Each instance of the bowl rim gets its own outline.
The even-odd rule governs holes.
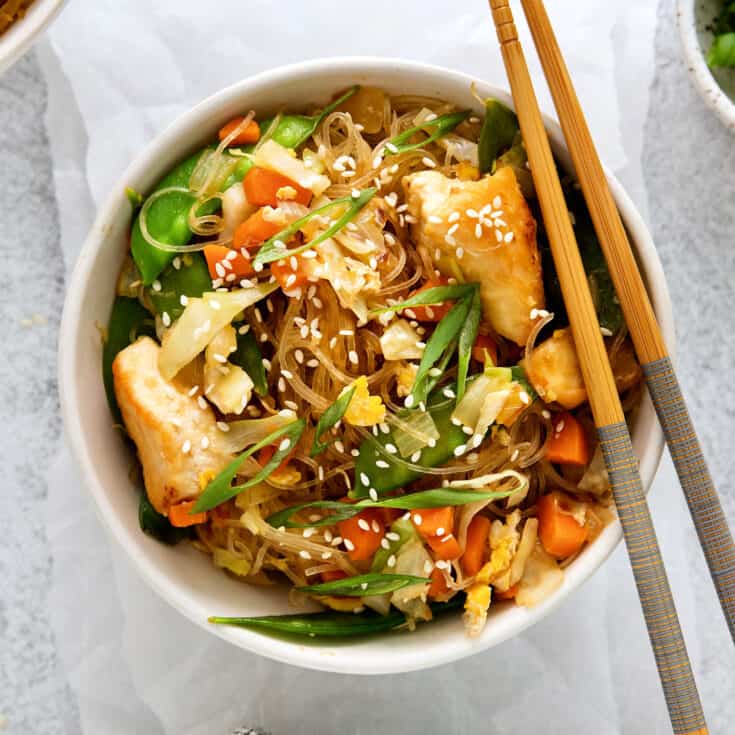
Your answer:
[[[96,473],[94,460],[89,451],[76,407],[78,395],[76,375],[78,333],[82,324],[81,306],[107,225],[119,207],[126,182],[138,180],[179,137],[232,98],[247,94],[250,88],[267,87],[316,75],[335,64],[357,75],[368,73],[384,74],[393,71],[435,78],[439,86],[479,84],[501,99],[512,101],[506,92],[474,77],[442,67],[413,61],[381,57],[354,56],[325,58],[278,67],[233,84],[206,98],[178,117],[162,131],[137,155],[100,206],[94,223],[79,254],[68,284],[59,335],[59,386],[62,415],[69,444],[85,485],[94,499],[94,505],[103,525],[124,550],[148,585],[163,599],[187,618],[209,632],[248,651],[282,662],[306,668],[338,673],[367,674],[403,673],[441,665],[479,653],[516,635],[543,618],[595,572],[617,546],[622,536],[619,521],[614,521],[586,552],[566,570],[564,586],[547,601],[529,610],[521,621],[500,626],[480,639],[455,640],[453,645],[430,646],[396,662],[389,656],[377,663],[362,664],[356,659],[336,661],[318,648],[282,640],[252,631],[208,624],[206,618],[196,613],[181,586],[168,578],[142,550],[129,540],[127,527],[112,511],[111,501]],[[640,215],[620,184],[606,169],[612,192],[649,276],[652,295],[659,307],[662,332],[671,349],[674,341],[672,308],[664,273],[650,234]],[[659,466],[664,446],[663,431],[654,419],[641,460],[644,487],[649,490]],[[551,137],[563,142],[560,126],[548,116],[543,118]]]
[[[12,25],[0,38],[0,74],[10,68],[30,47],[38,37],[59,13],[68,0],[34,0],[24,17]]]
[[[681,42],[687,62],[687,69],[693,82],[704,102],[719,118],[724,125],[731,131],[735,131],[735,100],[731,99],[723,90],[706,62],[706,55],[699,42],[695,10],[696,0],[677,0],[677,23]]]

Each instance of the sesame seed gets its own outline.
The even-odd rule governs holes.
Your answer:
[[[381,529],[380,524],[376,521],[378,520],[372,520],[371,524],[371,528],[373,532],[377,534],[380,533]]]
[[[456,426],[461,426],[462,424],[461,420],[457,419],[459,418],[452,417],[450,420],[453,425]]]
[[[452,235],[458,230],[459,226],[460,225],[456,223],[452,225],[451,226],[447,231],[447,235]]]
[[[440,539],[440,543],[445,543],[452,539],[452,534],[447,534],[447,535],[441,538]]]
[[[397,449],[395,445],[391,443],[387,443],[385,446],[386,451],[391,454],[396,454],[398,450]]]
[[[188,397],[193,397],[199,390],[199,386],[195,384],[187,393]]]
[[[375,463],[376,467],[383,469],[387,469],[390,467],[389,463],[383,460],[377,460]]]
[[[442,392],[445,397],[452,399],[456,397],[455,393],[452,389],[447,387],[448,388],[444,388]]]
[[[378,500],[378,494],[376,490],[376,489],[371,487],[369,490],[369,495],[370,499],[374,502]]]
[[[333,537],[331,530],[327,529],[324,533],[324,540],[328,543],[332,541]]]
[[[519,450],[517,449],[515,449],[510,458],[510,462],[514,462],[518,459],[519,455]]]
[[[435,168],[436,166],[436,162],[432,159],[427,156],[422,158],[422,162],[426,167],[431,168]]]
[[[464,250],[462,247],[458,247],[456,250],[456,255],[458,259],[461,259],[462,258],[464,254]]]
[[[347,550],[349,551],[353,551],[355,550],[355,546],[353,542],[349,539],[344,539],[344,544]]]
[[[343,442],[339,440],[336,440],[334,444],[336,450],[340,453],[344,453],[345,449]]]
[[[294,351],[294,356],[298,364],[302,364],[304,360],[304,354],[302,350],[298,349]]]
[[[483,233],[482,224],[478,222],[475,226],[474,232],[475,236],[476,240],[477,239],[481,238]]]
[[[426,560],[423,567],[424,573],[428,575],[429,574],[433,571],[434,565],[430,560]]]
[[[429,223],[436,224],[440,224],[442,223],[442,219],[436,215],[430,215],[427,219]]]
[[[284,405],[291,409],[295,411],[298,409],[298,406],[294,401],[290,400],[284,400]]]
[[[502,206],[502,199],[500,195],[496,195],[493,200],[492,205],[493,205],[493,209],[497,210],[501,208]]]
[[[513,241],[514,239],[514,234],[512,231],[507,233],[504,237],[504,241],[505,243],[509,243]]]
[[[284,438],[280,443],[278,448],[281,452],[285,451],[289,449],[291,445],[291,440],[288,438]]]
[[[213,359],[221,364],[226,364],[227,360],[226,356],[225,356],[220,353],[216,353],[213,355]]]
[[[179,298],[179,301],[182,306],[186,307],[188,304],[188,298],[185,294],[181,294]]]
[[[320,481],[324,481],[325,474],[323,466],[319,465],[317,474]]]
[[[302,534],[304,538],[309,538],[314,534],[315,530],[314,528],[304,528]]]
[[[345,336],[353,336],[354,334],[354,330],[348,329],[341,329],[340,331],[339,329],[339,334]]]
[[[317,359],[313,358],[314,359],[310,359],[306,364],[308,368],[314,368],[318,367],[319,363]]]
[[[436,536],[442,536],[445,534],[445,530],[443,527],[439,527],[436,531]]]
[[[502,242],[503,240],[503,233],[498,229],[496,229],[495,232],[496,239],[498,243]]]
[[[394,154],[398,152],[398,149],[396,145],[390,142],[387,142],[385,147],[386,147],[389,152],[394,153]]]
[[[530,398],[527,392],[522,390],[519,394],[519,398],[521,402],[525,405],[528,405],[530,402]]]
[[[445,242],[453,247],[457,245],[456,240],[452,235],[448,234],[446,234],[444,238]]]
[[[207,402],[204,398],[204,397],[200,395],[200,396],[197,397],[197,402],[200,408],[200,409],[205,410],[208,406]]]
[[[458,457],[465,453],[467,449],[466,445],[460,445],[454,449],[453,453],[455,457]]]
[[[472,428],[472,427],[467,426],[463,426],[462,429],[463,433],[469,436],[471,436],[474,432]]]
[[[388,559],[387,561],[387,565],[390,569],[391,568],[395,567],[396,563],[396,558],[394,554],[391,554]]]
[[[358,519],[358,527],[363,530],[366,531],[370,531],[370,527],[368,523],[365,519]]]
[[[350,350],[349,353],[349,361],[353,364],[358,364],[359,360],[357,353],[355,350]]]
[[[380,544],[381,548],[385,549],[386,550],[390,549],[390,544],[387,538],[383,538],[382,540],[381,538]]]
[[[306,325],[305,325],[300,328],[300,335],[302,339],[306,339],[309,335],[310,330],[308,326]]]
[[[343,540],[341,536],[335,536],[330,543],[331,546],[339,546],[343,541]]]
[[[272,368],[272,366],[271,361],[266,358],[263,358],[262,361],[263,366],[268,373]]]
[[[153,291],[160,292],[162,288],[161,282],[160,281],[156,279],[151,284]]]
[[[279,377],[277,384],[277,385],[279,392],[285,392],[287,386],[285,381],[283,377]]]
[[[181,449],[182,453],[187,454],[190,452],[191,448],[191,443],[188,439],[183,442]]]
[[[441,570],[445,570],[449,568],[449,564],[447,561],[443,560],[439,560],[435,562],[435,566],[436,568]]]
[[[229,431],[230,429],[229,425],[226,422],[222,421],[218,421],[216,424],[217,428],[221,431],[225,433]]]
[[[548,410],[544,409],[541,413],[543,418],[548,419],[552,418],[551,417],[551,413]]]
[[[612,336],[613,332],[609,329],[605,327],[600,327],[600,331],[603,337],[608,337]]]
[[[420,526],[422,523],[423,519],[421,515],[414,513],[412,519],[415,524]]]
[[[358,449],[354,448],[350,450],[350,454],[354,457],[358,457],[360,453]]]
[[[405,399],[404,402],[404,406],[407,408],[411,408],[414,404],[414,398],[412,395],[408,395]]]
[[[557,424],[555,428],[556,433],[561,433],[563,430],[565,426],[565,422],[564,420],[560,420]]]
[[[303,550],[299,551],[299,556],[304,559],[309,560],[312,558],[310,553],[306,550]]]
[[[410,456],[410,461],[414,463],[418,462],[421,458],[421,451],[419,450],[415,452]]]
[[[321,557],[324,561],[332,557],[333,555],[334,554],[330,551],[329,550],[322,552]]]

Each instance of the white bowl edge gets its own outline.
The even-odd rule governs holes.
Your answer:
[[[716,114],[724,125],[731,131],[735,131],[735,101],[722,88],[721,84],[707,64],[706,59],[706,50],[702,48],[700,37],[705,33],[699,29],[700,23],[698,19],[696,5],[701,0],[677,0],[677,22],[688,71],[693,83],[707,106]],[[735,70],[727,70],[722,72],[735,76]],[[713,7],[711,21],[715,17],[717,9]]]
[[[620,524],[614,523],[566,570],[564,585],[551,599],[533,609],[511,607],[496,609],[479,639],[466,639],[458,614],[418,628],[417,633],[382,636],[343,644],[309,645],[273,638],[249,630],[209,625],[207,615],[261,614],[286,611],[285,594],[248,588],[212,568],[211,562],[193,549],[164,547],[141,533],[137,524],[137,498],[128,480],[126,489],[114,488],[130,459],[111,427],[101,379],[99,335],[93,322],[107,320],[130,211],[123,190],[127,184],[144,192],[197,142],[201,143],[227,119],[264,98],[298,107],[308,100],[323,101],[333,92],[356,81],[440,96],[462,105],[478,107],[468,90],[474,81],[482,95],[492,95],[511,103],[508,94],[460,73],[420,63],[368,57],[349,57],[316,60],[269,71],[220,91],[177,119],[140,153],[103,204],[81,252],[71,278],[60,330],[59,378],[62,411],[71,447],[103,522],[153,589],[186,617],[216,635],[247,650],[288,664],[340,673],[379,674],[406,672],[447,663],[483,651],[517,634],[545,616],[599,567],[621,540]],[[640,259],[665,338],[673,348],[673,324],[670,300],[660,262],[645,224],[618,182],[608,174],[613,192]],[[661,457],[664,439],[647,395],[638,416],[634,444],[641,459],[641,475],[645,489],[649,489]],[[569,166],[558,124],[546,117],[546,123],[562,163]],[[105,240],[119,237],[120,247],[100,247]],[[96,290],[88,288],[93,272],[101,273]],[[102,464],[94,460],[100,455],[107,459]],[[94,315],[84,307],[97,306]],[[190,143],[180,145],[187,135]]]
[[[12,66],[30,47],[61,10],[68,0],[35,0],[29,8],[25,16],[11,26],[0,38],[0,74]]]

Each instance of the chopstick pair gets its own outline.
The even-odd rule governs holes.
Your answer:
[[[708,732],[658,544],[638,472],[638,467],[612,374],[555,165],[508,0],[489,0],[541,209],[569,317],[583,375],[617,507],[674,732],[678,734],[703,735]],[[558,112],[567,143],[642,367],[700,538],[731,634],[735,639],[735,546],[714,488],[651,305],[565,65],[542,0],[521,0]]]

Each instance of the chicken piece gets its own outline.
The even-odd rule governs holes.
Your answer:
[[[208,406],[201,409],[196,398],[188,394],[184,388],[163,379],[158,367],[159,345],[152,339],[144,337],[122,350],[113,361],[113,372],[115,393],[127,431],[135,443],[142,466],[145,486],[149,499],[158,512],[166,515],[170,506],[200,496],[200,477],[216,475],[232,460],[233,455],[227,451],[212,410]]]
[[[568,410],[576,408],[588,399],[570,327],[554,331],[552,336],[536,347],[524,362],[525,370],[534,388],[544,401],[548,403],[556,402]],[[636,385],[641,380],[641,371],[630,342],[626,339],[616,353],[612,362],[613,373],[618,391],[622,392]]]
[[[534,323],[530,316],[531,310],[544,308],[544,294],[540,258],[536,241],[536,223],[522,194],[512,169],[506,168],[476,181],[451,179],[436,171],[423,171],[404,177],[403,182],[409,212],[417,221],[412,231],[419,245],[423,245],[438,263],[438,268],[446,270],[445,260],[454,258],[465,280],[480,282],[483,316],[496,332],[520,345],[525,344]]]

